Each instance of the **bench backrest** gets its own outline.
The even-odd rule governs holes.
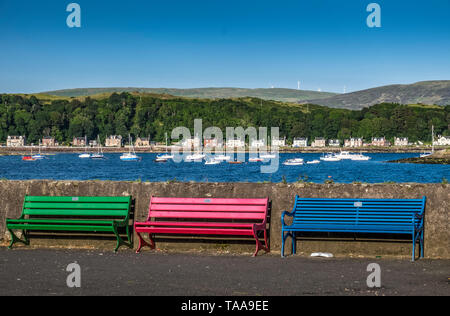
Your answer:
[[[269,201],[268,198],[262,199],[245,199],[223,198],[178,198],[156,197],[151,197],[149,208],[148,221],[152,218],[206,219],[227,220],[240,220],[265,221],[267,216],[268,206]]]
[[[127,218],[131,207],[131,196],[123,197],[89,197],[83,196],[77,197],[55,196],[25,196],[23,207],[23,215],[36,216],[72,216],[86,216]]]
[[[426,197],[419,199],[332,199],[310,198],[301,198],[296,196],[294,208],[294,222],[314,224],[349,225],[398,225],[407,224],[411,225],[415,214],[424,214]],[[421,219],[415,219],[416,223]]]

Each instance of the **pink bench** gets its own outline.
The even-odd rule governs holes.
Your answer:
[[[134,228],[139,240],[138,253],[145,244],[154,250],[155,244],[151,234],[163,234],[208,235],[218,235],[253,236],[256,241],[256,250],[253,256],[256,256],[259,250],[263,248],[266,252],[270,251],[267,238],[267,231],[266,227],[269,202],[268,198],[262,199],[241,199],[207,198],[177,198],[151,197],[147,221],[134,223]],[[259,240],[257,234],[260,230],[264,233],[264,247]],[[149,234],[150,243],[147,243],[141,235],[147,233]]]

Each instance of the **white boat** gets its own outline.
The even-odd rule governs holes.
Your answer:
[[[137,156],[134,150],[133,144],[132,143],[132,139],[130,135],[129,136],[129,142],[130,140],[129,148],[129,152],[121,155],[120,158],[123,161],[141,161],[142,159],[141,157]]]
[[[333,155],[336,157],[342,160],[347,160],[347,159],[351,160],[354,156],[354,155],[347,151],[341,151],[340,153]]]
[[[283,161],[283,165],[291,166],[302,165],[304,164],[304,160],[301,158],[292,158],[294,159],[289,159],[284,162]]]
[[[45,158],[45,157],[41,155],[41,144],[39,140],[39,153],[35,155],[30,156],[35,160],[40,160]]]
[[[88,158],[92,157],[91,156],[91,154],[89,153],[87,153],[87,136],[85,136],[85,153],[80,154],[78,157],[83,159]]]
[[[320,162],[320,160],[311,160],[313,161],[308,161],[305,163],[310,164],[319,164]]]
[[[214,159],[212,159],[210,160],[205,161],[205,165],[216,165],[221,163],[222,162]]]
[[[101,147],[99,136],[97,137],[98,147],[98,152],[93,154],[91,154],[90,159],[98,160],[105,159],[105,155],[104,157]]]
[[[432,125],[432,151],[430,152],[426,152],[422,154],[420,154],[420,158],[424,158],[430,156],[434,154],[434,125]]]
[[[78,156],[78,157],[83,159],[84,158],[90,158],[91,156],[91,154],[87,153],[83,153]]]
[[[260,157],[251,157],[253,158],[249,158],[249,162],[262,162],[264,159]]]
[[[174,155],[168,153],[168,142],[167,133],[165,133],[166,143],[166,153],[158,155],[157,154],[156,160],[162,161],[164,160],[173,159],[174,157]]]
[[[216,155],[214,156],[214,160],[219,161],[228,161],[232,158],[231,157],[226,155],[220,154],[221,155]]]
[[[276,158],[276,154],[271,153],[267,153],[265,154],[260,154],[260,156],[259,157],[263,159],[272,159]]]
[[[200,153],[196,153],[194,154],[193,154],[186,156],[185,161],[191,162],[192,161],[199,161],[203,160],[206,156],[206,155]]]
[[[328,161],[333,162],[341,161],[341,159],[335,155],[334,155],[331,153],[328,154],[320,158],[320,160],[324,161]]]
[[[353,155],[353,158],[352,156],[351,160],[356,161],[367,161],[371,159],[371,157],[362,155],[363,154],[356,154],[358,155]]]
[[[170,154],[159,154],[161,155],[157,155],[156,159],[164,160],[173,159],[174,157],[174,155]]]

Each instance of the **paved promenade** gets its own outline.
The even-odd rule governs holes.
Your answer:
[[[183,253],[155,253],[146,251],[138,255],[129,250],[123,250],[118,253],[81,250],[8,249],[0,247],[0,295],[183,295],[225,295],[248,296],[261,295],[265,296],[292,295],[450,295],[450,260],[419,260],[414,263],[407,260],[383,259],[318,258],[290,257],[283,259],[275,255],[262,255],[256,258],[245,256],[189,254]],[[370,273],[367,269],[368,264],[373,262],[378,263],[381,269],[381,288],[375,289],[368,288],[366,281]],[[75,262],[81,267],[81,288],[71,288],[67,287],[67,279],[71,272],[66,271],[68,265]]]

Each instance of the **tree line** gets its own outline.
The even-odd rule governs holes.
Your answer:
[[[372,137],[385,137],[390,140],[396,137],[408,137],[410,141],[431,141],[431,126],[434,125],[436,135],[450,135],[450,105],[440,106],[405,105],[384,103],[360,110],[351,110],[331,108],[315,105],[297,105],[251,98],[227,99],[192,99],[177,97],[130,93],[124,92],[98,98],[76,98],[46,99],[42,97],[5,94],[0,94],[0,141],[5,142],[8,135],[25,135],[28,143],[37,143],[43,136],[52,136],[61,143],[71,143],[74,137],[85,137],[96,139],[98,134],[102,141],[110,135],[149,137],[155,141],[163,141],[166,132],[170,133],[174,127],[183,126],[190,128],[193,133],[193,120],[200,117],[203,121],[203,127],[216,126],[225,131],[225,127],[279,127],[281,136],[286,136],[289,142],[295,137],[307,137],[311,140],[317,137],[343,140],[352,137],[361,137],[369,141]]]

